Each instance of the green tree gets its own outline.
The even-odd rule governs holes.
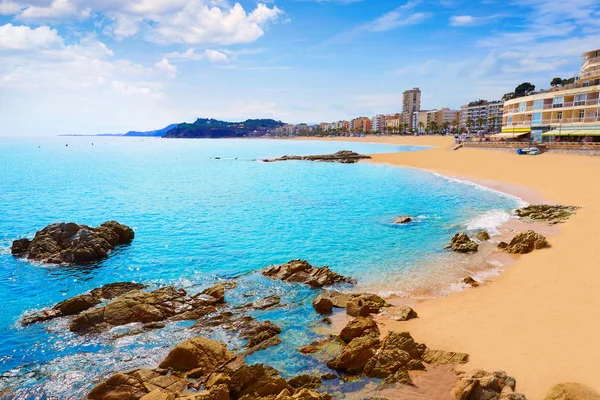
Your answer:
[[[477,117],[476,123],[479,130],[483,129],[485,122],[486,124],[486,119],[479,117],[478,119]]]
[[[442,123],[442,133],[446,134],[450,125],[450,123],[446,121]]]
[[[557,77],[554,77],[550,84],[553,88],[554,87],[562,85],[563,80],[561,78]]]
[[[496,123],[498,119],[498,117],[494,116],[490,116],[488,119],[489,123],[491,127],[491,129],[490,129],[492,133],[495,132],[496,128]]]
[[[535,85],[534,85],[529,82],[526,82],[522,83],[516,87],[514,92],[516,97],[519,97],[527,95],[534,91],[535,91]]]
[[[468,118],[466,121],[466,125],[469,132],[471,131],[473,126],[475,123],[475,122],[472,118]]]
[[[425,125],[421,120],[418,124],[419,130],[421,132],[423,132],[425,127]]]
[[[510,92],[503,95],[502,98],[503,101],[507,101],[515,98],[515,92]]]

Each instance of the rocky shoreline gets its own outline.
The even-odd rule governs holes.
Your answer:
[[[356,163],[361,160],[370,159],[372,158],[367,155],[362,155],[355,152],[346,150],[342,150],[332,154],[320,155],[298,156],[293,156],[286,155],[279,158],[271,159],[262,159],[263,162],[295,161],[307,161],[330,162],[335,162],[345,164],[351,164]]]
[[[376,381],[380,388],[415,386],[412,373],[441,365],[454,366],[469,362],[468,354],[444,350],[431,349],[425,344],[417,343],[409,333],[391,331],[382,336],[378,324],[380,318],[405,321],[419,317],[416,311],[407,306],[393,307],[382,298],[372,293],[347,293],[338,289],[357,283],[353,279],[336,273],[328,267],[315,267],[304,260],[293,260],[287,263],[266,268],[260,272],[260,276],[290,285],[304,285],[313,291],[312,304],[316,316],[321,314],[323,323],[327,324],[334,309],[343,309],[351,319],[339,333],[321,338],[298,348],[298,352],[314,359],[331,371],[324,374],[301,374],[286,380],[276,369],[264,364],[247,365],[245,358],[260,351],[281,345],[283,328],[270,321],[249,314],[283,307],[281,296],[264,292],[259,299],[238,305],[231,304],[226,300],[237,288],[236,280],[218,283],[194,295],[181,288],[166,286],[151,290],[144,284],[133,282],[115,282],[67,299],[50,308],[22,317],[21,324],[25,327],[61,318],[68,319],[69,330],[79,335],[96,335],[108,333],[115,327],[125,327],[126,331],[112,335],[112,340],[165,328],[168,324],[184,321],[193,321],[185,329],[190,338],[176,345],[158,366],[116,373],[96,385],[86,396],[92,400],[176,400],[267,399],[271,400],[344,398],[342,392],[322,391],[322,383],[328,381],[344,382],[362,377]],[[133,240],[133,230],[113,221],[94,229],[83,225],[54,224],[39,232],[33,241],[26,243],[22,240],[13,242],[13,254],[49,262],[73,263],[71,255],[81,248],[80,231],[90,232],[86,246],[102,239],[115,246]],[[461,400],[525,400],[525,396],[517,391],[516,380],[502,371],[489,372],[479,370],[466,373],[456,371],[458,383],[451,389],[451,397]],[[497,249],[513,254],[524,254],[549,247],[547,239],[532,230],[515,235],[510,243],[500,243]],[[529,219],[553,224],[565,221],[577,208],[556,208],[545,206],[539,209],[517,210],[516,214]],[[594,391],[581,385],[565,384],[553,387],[544,400],[600,398]],[[447,249],[460,253],[471,254],[478,251],[478,244],[490,239],[487,232],[480,231],[471,237],[465,233],[456,233]],[[209,338],[216,327],[238,338],[239,344],[225,343]],[[33,251],[41,240],[52,240],[61,249],[51,253]],[[103,235],[111,228],[120,239],[108,241]],[[475,287],[480,284],[467,276],[463,283]]]

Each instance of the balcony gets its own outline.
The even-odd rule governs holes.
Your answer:
[[[579,78],[582,79],[586,79],[594,77],[600,77],[600,69],[596,69],[598,70],[595,70],[583,73],[579,75]]]
[[[600,122],[600,116],[585,116],[587,117],[582,117],[564,118],[560,119],[558,118],[544,119],[541,124],[542,126],[551,124],[556,125],[568,124],[575,123],[593,123]]]

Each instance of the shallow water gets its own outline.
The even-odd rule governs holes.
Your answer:
[[[301,257],[316,265],[328,265],[335,271],[358,279],[358,288],[416,296],[423,287],[447,288],[456,271],[448,266],[448,253],[442,249],[458,229],[491,229],[500,224],[519,203],[518,199],[423,171],[362,163],[350,165],[304,162],[260,163],[257,159],[292,154],[321,154],[347,149],[363,153],[417,151],[421,148],[333,142],[240,140],[175,140],[132,138],[66,137],[47,139],[0,139],[0,296],[3,310],[0,316],[0,393],[6,398],[79,398],[103,377],[113,372],[157,364],[172,345],[191,336],[186,324],[173,324],[162,330],[112,341],[109,333],[94,337],[81,337],[69,333],[66,319],[24,328],[17,324],[23,314],[113,281],[138,281],[155,287],[170,284],[196,292],[218,280],[241,277],[239,287],[226,295],[229,304],[241,304],[271,293],[280,295],[286,307],[254,315],[260,319],[269,319],[284,328],[282,345],[248,356],[248,362],[266,362],[290,376],[301,371],[324,370],[322,365],[295,352],[317,336],[306,328],[320,321],[310,305],[314,292],[304,287],[268,281],[253,272],[270,265]],[[84,267],[46,266],[12,258],[8,249],[13,239],[32,235],[47,224],[69,220],[94,226],[112,218],[130,226],[137,232],[134,242],[113,252],[107,260]],[[416,216],[415,222],[404,227],[390,224],[398,214]],[[217,329],[211,335],[226,342],[232,339]]]

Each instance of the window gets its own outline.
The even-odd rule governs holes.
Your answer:
[[[513,121],[513,117],[511,116],[509,116],[507,121],[507,125],[510,126],[512,126]]]
[[[574,99],[574,106],[581,106],[586,104],[587,94],[579,94],[581,95],[576,95]]]
[[[564,97],[557,97],[553,99],[553,108],[562,108],[563,106],[564,101]]]
[[[519,112],[523,112],[526,111],[526,102],[521,102],[519,105]]]
[[[532,125],[541,125],[542,121],[542,113],[533,113],[532,116]]]
[[[535,100],[533,104],[533,110],[539,110],[543,109],[543,106],[544,100]]]
[[[557,115],[557,120],[560,121],[562,120],[563,113],[562,112],[558,112]]]

